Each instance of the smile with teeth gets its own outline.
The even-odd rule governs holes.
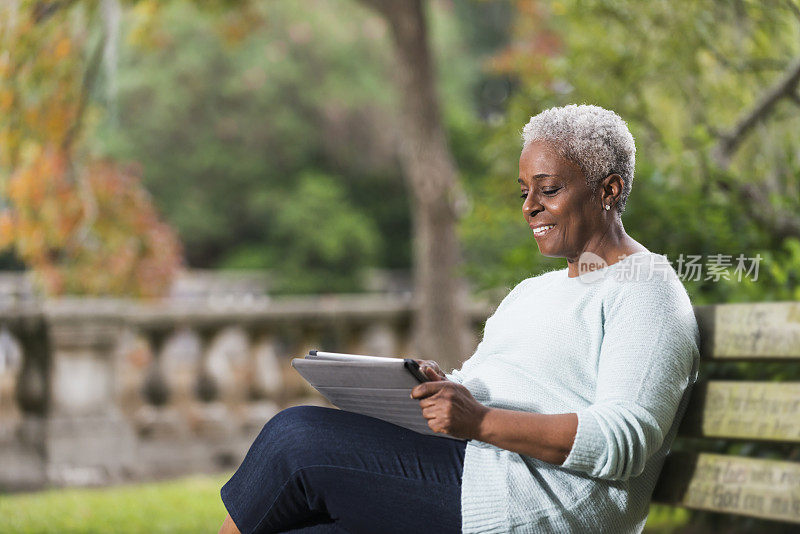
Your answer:
[[[542,226],[534,228],[533,231],[534,236],[538,237],[542,236],[547,233],[550,229],[554,227],[556,225],[545,225],[547,226]]]

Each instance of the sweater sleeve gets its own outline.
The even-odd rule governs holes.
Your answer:
[[[459,370],[455,369],[450,373],[445,373],[446,378],[449,380],[460,384],[463,383],[464,377],[462,376],[462,372]]]
[[[598,365],[597,384],[593,404],[577,412],[578,426],[572,449],[562,466],[608,480],[624,480],[642,474],[647,461],[661,446],[672,424],[685,390],[697,378],[692,373],[699,355],[697,322],[688,296],[680,281],[676,277],[668,280],[623,282],[610,291],[603,305],[603,336]]]

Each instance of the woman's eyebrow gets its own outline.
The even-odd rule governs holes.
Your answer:
[[[559,175],[555,174],[540,173],[533,176],[534,179],[539,179],[549,177],[559,177]],[[520,178],[518,178],[518,182],[522,184],[524,184],[523,180]]]

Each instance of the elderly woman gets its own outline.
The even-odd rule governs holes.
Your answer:
[[[697,325],[687,293],[668,262],[627,235],[621,221],[634,176],[634,140],[621,117],[597,106],[571,105],[542,112],[525,125],[519,171],[523,215],[543,256],[567,258],[567,267],[524,280],[507,295],[486,324],[482,342],[461,369],[445,375],[433,361],[422,366],[431,379],[412,390],[431,429],[468,441],[460,441],[422,435],[375,419],[336,410],[306,407],[285,410],[267,423],[234,477],[221,489],[229,514],[220,532],[394,532],[468,532],[615,533],[641,532],[647,519],[649,499],[687,403],[699,362]]]

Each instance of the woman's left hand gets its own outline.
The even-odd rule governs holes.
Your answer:
[[[463,439],[474,439],[478,437],[481,423],[489,408],[476,401],[467,388],[460,384],[450,381],[435,381],[422,383],[414,388],[411,393],[412,398],[419,399],[423,416],[427,419],[428,425],[434,432],[443,433]]]

